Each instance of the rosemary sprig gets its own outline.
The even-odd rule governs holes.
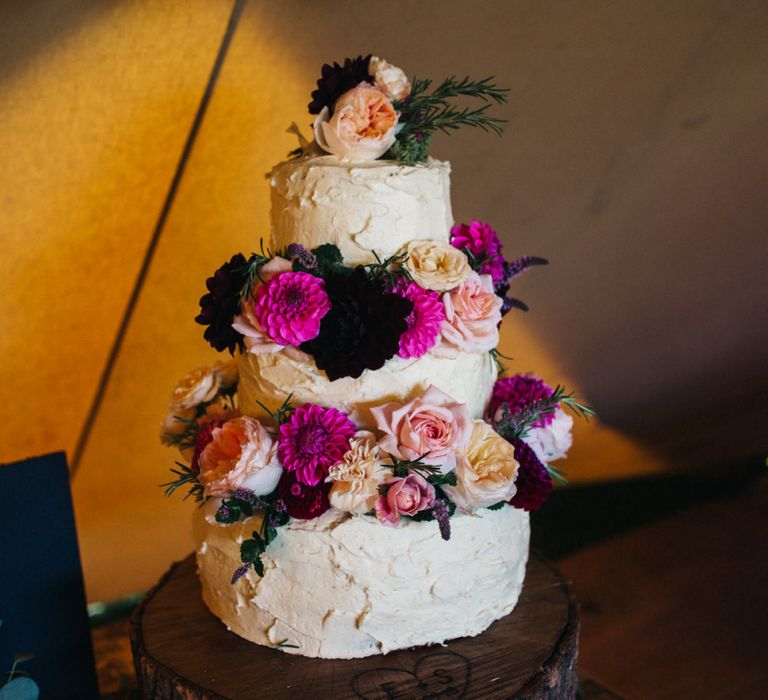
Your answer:
[[[286,398],[281,406],[274,412],[269,409],[266,405],[257,400],[256,402],[263,411],[268,414],[278,428],[289,419],[295,408],[291,403],[292,393],[290,393]]]
[[[513,361],[512,357],[504,355],[498,348],[494,348],[489,351],[490,356],[496,367],[499,376],[503,376],[507,370],[507,366],[501,361],[504,360]]]
[[[478,81],[466,77],[460,80],[453,76],[444,80],[430,92],[431,80],[414,78],[410,95],[406,100],[396,103],[395,107],[400,113],[400,129],[397,140],[387,155],[409,165],[426,160],[432,136],[437,131],[448,133],[463,126],[469,126],[502,135],[505,121],[487,113],[493,105],[506,102],[508,90],[500,88],[494,84],[492,76]],[[451,101],[457,98],[472,98],[481,100],[485,103],[477,107],[458,107]]]
[[[199,483],[197,475],[192,471],[190,467],[179,462],[175,462],[177,468],[171,468],[171,472],[177,477],[173,480],[159,485],[165,487],[164,496],[170,496],[178,489],[184,486],[189,486],[188,491],[184,497],[184,501],[191,496],[198,502],[203,500],[204,496],[203,486]]]
[[[251,293],[256,280],[263,281],[260,275],[260,270],[263,265],[271,260],[275,256],[269,248],[265,248],[264,240],[260,238],[259,253],[252,253],[244,267],[238,272],[242,272],[244,279],[243,286],[240,293],[241,303],[245,302]]]
[[[507,404],[503,404],[501,417],[494,426],[495,430],[507,440],[522,439],[527,436],[529,430],[535,422],[546,416],[553,414],[561,403],[579,417],[588,421],[590,416],[596,415],[591,408],[574,397],[572,393],[566,393],[565,388],[558,384],[554,389],[551,396],[533,402],[513,415]]]
[[[440,470],[437,466],[429,464],[423,462],[424,458],[428,456],[429,451],[412,460],[399,459],[391,455],[389,456],[392,469],[394,476],[401,477],[407,476],[409,472],[414,472],[425,478],[440,474]]]
[[[381,258],[376,251],[372,251],[376,261],[375,263],[370,263],[359,266],[372,278],[385,280],[389,287],[394,287],[402,278],[409,282],[413,279],[409,272],[403,265],[408,258],[408,253],[404,251],[399,253],[396,253],[384,259]]]
[[[545,467],[547,471],[554,481],[561,485],[567,484],[567,479],[565,473],[561,470],[551,464],[546,464]]]

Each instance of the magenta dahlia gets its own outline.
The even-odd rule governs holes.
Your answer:
[[[514,455],[520,466],[515,481],[516,493],[508,503],[514,507],[523,509],[527,511],[536,510],[550,497],[552,489],[552,480],[544,464],[540,462],[533,450],[522,440],[517,439],[510,441],[514,448]]]
[[[510,377],[502,377],[495,383],[488,409],[488,415],[494,419],[499,408],[505,403],[513,416],[538,401],[546,400],[553,394],[553,390],[540,379],[533,374],[518,374]],[[541,416],[536,422],[532,423],[531,427],[543,427],[550,424],[555,418],[554,410]]]
[[[397,355],[402,358],[418,358],[427,353],[436,343],[440,333],[441,325],[445,318],[445,307],[438,292],[427,290],[412,282],[408,284],[397,284],[391,291],[411,301],[413,305],[413,309],[406,319],[407,328],[400,336]]]
[[[252,311],[265,333],[277,344],[297,346],[316,337],[320,330],[320,322],[331,308],[324,281],[316,276],[302,272],[284,272],[274,276],[266,283],[258,286],[252,298]]]
[[[355,433],[356,427],[349,419],[346,414],[334,408],[327,408],[307,403],[295,410],[287,421],[280,426],[278,453],[283,469],[296,473],[296,479],[303,484],[314,486],[324,480],[330,468],[341,461],[344,455],[350,449],[350,440]]]
[[[455,226],[451,229],[451,237],[450,241],[453,246],[461,250],[468,251],[477,263],[476,271],[480,274],[486,274],[491,275],[494,285],[504,280],[505,276],[504,258],[502,254],[502,245],[496,232],[489,224],[473,219],[470,225],[462,224]]]

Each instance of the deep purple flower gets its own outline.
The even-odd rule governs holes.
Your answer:
[[[314,485],[305,484],[298,480],[296,472],[284,471],[278,486],[279,499],[284,502],[288,515],[293,518],[302,519],[312,519],[318,517],[327,511],[330,507],[328,494],[333,484],[322,481]]]
[[[243,348],[243,335],[232,328],[233,317],[240,312],[241,300],[241,292],[246,282],[248,262],[244,256],[238,253],[225,263],[210,277],[205,281],[208,292],[200,298],[201,313],[195,318],[196,322],[207,327],[203,337],[218,351],[229,350],[233,355],[236,348]]]
[[[376,370],[397,353],[401,336],[407,329],[407,319],[413,308],[412,301],[387,290],[385,280],[369,277],[364,268],[358,267],[353,270],[343,269],[324,273],[325,288],[330,300],[331,309],[322,320],[319,333],[316,338],[301,345],[300,349],[312,355],[318,368],[325,371],[331,381],[348,376],[358,378],[365,369]]]
[[[498,409],[505,403],[508,407],[510,412],[513,416],[536,402],[548,399],[553,393],[553,389],[547,385],[539,378],[531,374],[517,374],[513,376],[499,378],[494,386],[488,409],[488,416],[494,421]],[[553,411],[540,417],[531,427],[541,427],[551,424],[555,417]]]
[[[232,575],[230,583],[234,584],[247,573],[251,565],[250,563],[245,563],[247,564],[243,564],[236,569]]]
[[[479,264],[476,268],[477,273],[490,275],[495,285],[505,280],[504,258],[502,252],[502,245],[496,232],[489,224],[473,219],[470,225],[462,224],[455,226],[451,229],[451,237],[450,241],[453,246],[461,250],[468,251]]]
[[[448,541],[451,535],[450,520],[450,515],[448,506],[445,500],[438,498],[433,502],[432,509],[432,514],[438,524],[442,539]]]
[[[536,510],[549,498],[552,490],[552,480],[545,466],[539,460],[531,448],[521,440],[517,439],[510,442],[514,447],[515,460],[520,464],[515,482],[516,492],[513,498],[508,503],[517,508],[521,508],[527,511]]]
[[[314,486],[324,480],[330,468],[341,461],[350,446],[350,440],[355,433],[356,427],[343,412],[331,407],[327,408],[307,403],[295,410],[287,421],[280,426],[278,452],[281,463],[285,470],[296,473],[296,479],[303,484]]]
[[[399,343],[398,356],[402,358],[417,358],[423,356],[437,343],[442,323],[445,319],[445,307],[438,292],[424,289],[414,282],[409,283],[400,283],[390,290],[411,301],[413,305],[413,309],[407,318],[407,328],[400,338]]]
[[[316,270],[318,266],[317,256],[302,245],[297,243],[292,243],[287,246],[286,251],[287,258],[294,262],[298,262],[305,270]]]
[[[319,114],[325,106],[332,111],[335,103],[340,96],[362,82],[370,80],[369,71],[369,66],[371,54],[352,59],[346,58],[342,66],[335,62],[331,65],[327,64],[323,65],[321,71],[321,77],[317,82],[317,87],[312,93],[312,100],[308,106],[309,114]]]

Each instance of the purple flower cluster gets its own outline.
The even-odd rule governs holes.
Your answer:
[[[488,414],[491,419],[495,419],[498,409],[503,405],[507,405],[512,416],[538,402],[548,399],[553,393],[553,389],[547,385],[539,378],[531,374],[518,374],[513,376],[499,378],[494,386],[488,409]],[[550,424],[554,419],[554,412],[542,415],[531,427],[542,427]]]

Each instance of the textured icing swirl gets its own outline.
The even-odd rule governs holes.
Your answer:
[[[292,404],[297,405],[307,402],[336,407],[348,413],[359,426],[370,427],[374,425],[368,408],[389,401],[405,401],[420,395],[432,384],[459,402],[466,403],[472,418],[481,418],[489,400],[497,374],[495,365],[488,353],[459,353],[455,358],[441,357],[429,354],[417,359],[392,358],[380,370],[367,370],[358,378],[347,377],[331,382],[324,373],[317,369],[311,357],[293,349],[282,352],[258,355],[249,353],[240,356],[238,363],[240,376],[238,391],[241,409],[247,415],[264,418],[264,410],[258,405],[259,401],[273,411],[281,405],[289,393],[292,393]]]
[[[405,166],[392,161],[345,161],[331,155],[287,161],[276,166],[271,173],[271,205],[272,243],[275,249],[283,248],[291,243],[299,243],[310,249],[327,242],[337,245],[348,265],[375,261],[372,251],[386,259],[412,240],[430,239],[447,242],[453,221],[450,200],[450,164],[432,159],[425,164]]]
[[[480,510],[474,515],[458,514],[451,519],[452,540],[442,541],[436,522],[403,521],[397,528],[385,528],[370,516],[351,516],[332,510],[314,521],[292,521],[282,529],[263,557],[265,574],[262,580],[252,570],[234,586],[229,581],[232,571],[240,565],[239,545],[259,524],[252,519],[224,528],[200,511],[196,515],[196,540],[198,568],[205,604],[231,631],[255,643],[273,646],[285,641],[299,648],[280,646],[282,651],[311,657],[340,658],[361,657],[424,644],[438,644],[452,638],[477,635],[514,608],[521,590],[529,551],[529,513],[509,506],[496,511]]]

